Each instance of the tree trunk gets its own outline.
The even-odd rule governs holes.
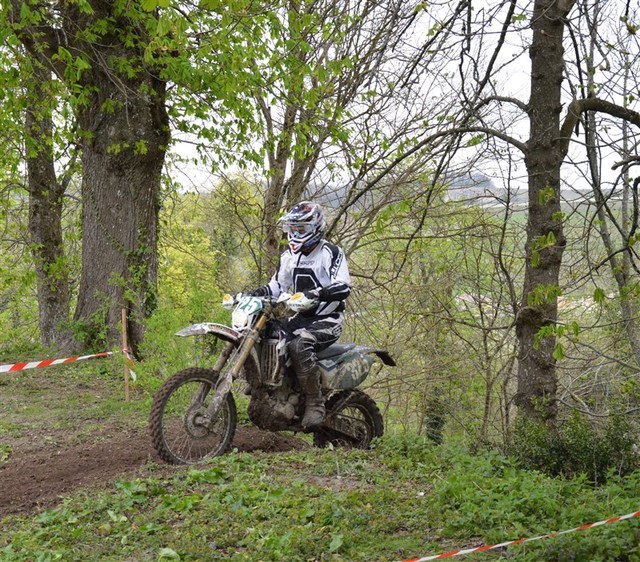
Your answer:
[[[292,149],[294,123],[298,112],[297,107],[293,104],[286,107],[281,136],[277,141],[275,150],[268,152],[270,179],[267,191],[265,195],[264,215],[262,219],[264,239],[264,255],[259,267],[260,278],[263,279],[271,274],[281,252],[280,242],[282,238],[281,226],[276,223],[277,214],[282,210],[282,206],[288,201],[286,174],[289,159]],[[272,124],[273,120],[268,106],[263,103],[263,113],[268,124]],[[272,136],[274,132],[271,127],[269,132]]]
[[[528,213],[525,275],[522,305],[515,320],[519,347],[518,384],[516,402],[522,414],[528,418],[546,422],[551,428],[555,427],[557,410],[555,399],[557,384],[555,360],[552,355],[557,341],[552,334],[540,338],[540,329],[555,325],[557,318],[557,299],[561,261],[565,244],[560,203],[560,169],[566,153],[567,141],[560,136],[561,88],[564,61],[563,40],[566,15],[572,7],[573,1],[536,0],[532,22],[533,36],[530,54],[532,64],[531,89],[528,111],[530,122],[530,134],[525,159],[528,175]]]
[[[271,169],[272,174],[267,191],[265,195],[264,208],[264,213],[262,222],[264,241],[263,246],[264,250],[258,269],[259,277],[261,281],[269,278],[275,267],[279,256],[282,250],[280,243],[282,236],[282,231],[279,224],[277,224],[276,219],[281,210],[285,200],[284,173],[279,169],[275,169]]]
[[[107,76],[103,76],[91,106],[79,114],[79,122],[84,134],[82,165],[83,169],[83,227],[82,270],[75,319],[90,327],[86,344],[92,343],[90,338],[103,335],[95,332],[105,328],[108,342],[119,341],[119,325],[122,307],[128,311],[129,342],[134,353],[143,336],[143,321],[154,309],[157,291],[157,247],[161,173],[169,137],[168,118],[165,108],[165,83],[149,76],[144,77],[151,93],[143,95],[140,81],[130,85],[130,89],[124,91]],[[101,109],[104,99],[120,101],[122,109],[112,112]]]
[[[34,260],[37,277],[37,291],[40,338],[42,344],[46,346],[57,346],[62,344],[65,338],[63,326],[69,319],[70,290],[68,273],[63,244],[62,225],[62,215],[64,187],[57,179],[53,158],[53,128],[51,107],[53,103],[47,89],[51,79],[51,72],[35,62],[29,86],[34,98],[26,114],[27,146],[27,176],[29,196],[29,227],[31,251]]]
[[[103,339],[116,344],[120,339],[118,326],[122,307],[128,310],[129,340],[133,353],[143,336],[143,320],[153,309],[156,297],[158,220],[161,172],[170,135],[166,101],[166,81],[160,78],[163,69],[149,66],[146,50],[149,40],[144,14],[133,3],[93,2],[88,10],[74,2],[57,5],[48,12],[43,3],[36,26],[20,0],[11,0],[7,14],[16,34],[32,55],[54,71],[69,89],[82,140],[83,245],[82,250],[82,270],[75,316],[76,327],[84,345],[104,345]],[[77,345],[70,342],[67,346],[71,349]]]
[[[620,257],[608,224],[615,224],[620,236],[620,248],[631,247],[631,234],[629,230],[633,223],[629,213],[631,194],[631,180],[627,170],[623,171],[623,183],[621,209],[619,221],[613,215],[606,203],[606,198],[602,189],[602,177],[597,133],[598,125],[596,118],[597,112],[589,111],[584,114],[583,121],[586,153],[589,164],[590,177],[597,207],[597,215],[599,220],[598,229],[606,251],[611,271],[617,285],[623,324],[636,363],[640,368],[640,332],[638,322],[638,305],[633,295],[634,276],[631,271],[631,256],[629,251],[624,251]],[[592,41],[588,44],[589,49],[585,58],[587,65],[587,87],[590,95],[597,91],[595,79],[598,70],[595,66],[596,38],[601,6],[598,1],[594,7],[594,13],[590,20]],[[622,93],[625,109],[632,98],[632,90],[629,86],[631,67],[628,52],[624,56],[625,61]],[[628,121],[622,120],[622,150],[620,154],[621,160],[627,160],[632,156],[629,149],[630,129]],[[637,193],[637,184],[633,191]],[[640,182],[640,177],[635,181]]]

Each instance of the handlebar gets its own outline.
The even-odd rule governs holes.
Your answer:
[[[277,297],[271,296],[272,295],[257,296],[246,294],[240,292],[234,297],[229,294],[224,294],[222,301],[223,308],[231,309],[244,297],[256,298],[266,304],[276,304],[289,301],[292,295],[288,293],[283,293]]]
[[[238,293],[235,298],[229,294],[224,294],[222,303],[223,307],[230,310],[244,297],[259,299],[262,303],[271,305],[283,303],[287,303],[287,306],[297,313],[314,307],[318,303],[318,299],[311,299],[306,297],[303,292],[299,292],[292,294],[285,292],[276,297],[270,295],[260,296],[245,295],[242,293]]]

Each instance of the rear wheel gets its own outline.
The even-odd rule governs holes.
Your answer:
[[[368,449],[373,438],[382,436],[384,432],[384,425],[382,416],[374,400],[362,391],[356,390],[347,390],[336,393],[326,402],[327,418],[321,427],[314,430],[314,446],[323,448],[329,445],[336,447],[342,447],[360,449]]]
[[[214,419],[209,420],[206,414],[218,377],[216,370],[200,368],[188,368],[173,375],[167,379],[154,397],[150,415],[150,431],[153,445],[159,455],[164,461],[174,464],[196,464],[227,452],[230,447],[236,429],[237,415],[235,402],[231,393],[227,394]]]

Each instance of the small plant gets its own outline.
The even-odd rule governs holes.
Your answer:
[[[573,410],[567,420],[557,432],[550,431],[544,424],[522,419],[518,421],[514,435],[512,452],[523,466],[539,470],[553,476],[561,475],[570,476],[585,474],[590,481],[597,485],[604,484],[610,471],[623,475],[629,473],[638,467],[638,459],[633,447],[635,442],[633,430],[627,417],[619,413],[612,414],[605,424],[597,424],[587,419],[582,413]]]
[[[0,444],[0,464],[1,464],[7,461],[11,455],[12,451],[12,448],[8,445],[6,445]]]
[[[442,389],[435,388],[429,396],[425,399],[424,412],[424,430],[427,437],[436,444],[441,444],[443,441],[443,434],[446,421],[447,406],[443,396]]]

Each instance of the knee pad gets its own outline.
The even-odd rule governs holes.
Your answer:
[[[308,373],[315,368],[316,360],[313,345],[314,347],[314,341],[300,337],[295,337],[288,345],[289,354],[294,367],[297,373],[303,375]]]

